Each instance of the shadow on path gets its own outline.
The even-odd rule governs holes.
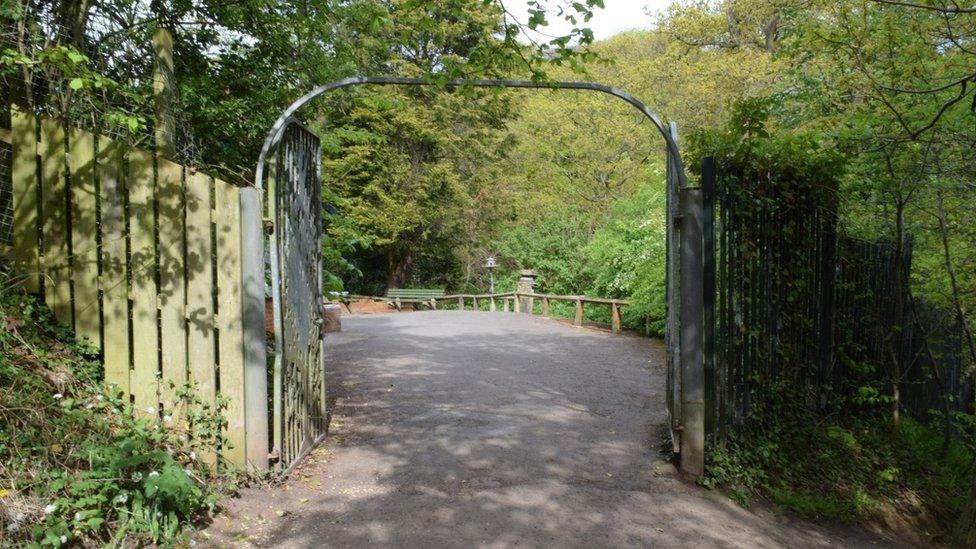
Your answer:
[[[241,544],[282,547],[494,547],[725,546],[734,547],[885,546],[893,543],[857,529],[803,522],[777,513],[745,510],[717,495],[680,481],[673,467],[655,454],[665,415],[663,347],[656,341],[579,329],[538,317],[502,313],[437,311],[343,318],[343,333],[328,335],[327,350],[330,388],[336,409],[328,440],[282,487],[245,490],[203,536],[213,545]]]

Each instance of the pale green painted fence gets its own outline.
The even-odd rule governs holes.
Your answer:
[[[228,463],[262,469],[268,468],[267,387],[258,381],[247,387],[244,380],[262,380],[266,367],[264,344],[246,345],[245,334],[264,334],[264,326],[243,326],[242,318],[263,319],[263,313],[245,315],[245,309],[264,311],[264,295],[245,295],[244,287],[263,288],[263,240],[253,234],[261,219],[260,197],[249,197],[257,190],[239,188],[139,149],[125,147],[109,139],[12,109],[10,130],[0,137],[12,144],[13,229],[8,258],[14,272],[25,276],[25,289],[42,294],[58,320],[103,351],[106,382],[120,387],[140,410],[172,411],[173,389],[190,379],[204,401],[215,402],[218,393],[228,399],[226,436],[230,444],[220,452]]]

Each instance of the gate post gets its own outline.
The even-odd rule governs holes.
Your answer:
[[[517,293],[522,294],[533,294],[535,291],[535,283],[537,275],[535,271],[530,269],[523,269],[517,284]],[[517,297],[520,301],[519,305],[516,309],[516,312],[522,312],[532,314],[534,303],[534,298],[522,295]]]
[[[679,205],[681,214],[680,229],[680,371],[681,379],[680,394],[681,404],[680,469],[685,474],[695,478],[704,473],[704,368],[702,343],[703,331],[703,250],[702,229],[703,213],[701,188],[680,188]]]
[[[243,302],[242,325],[244,340],[244,374],[245,401],[246,461],[253,470],[263,472],[269,468],[269,424],[265,321],[264,240],[261,191],[252,187],[240,190],[241,226],[241,261]],[[321,311],[322,304],[317,304],[316,310]]]

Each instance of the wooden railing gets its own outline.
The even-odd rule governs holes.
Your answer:
[[[456,302],[459,310],[464,310],[470,301],[472,310],[480,310],[479,300],[489,302],[488,311],[498,311],[498,301],[502,301],[502,312],[533,313],[536,299],[541,301],[541,316],[550,316],[551,312],[550,305],[552,301],[563,302],[571,302],[575,304],[574,326],[583,326],[585,304],[609,305],[611,309],[611,331],[615,334],[621,333],[621,308],[630,305],[630,301],[618,299],[581,296],[577,295],[560,295],[513,292],[490,294],[453,294],[430,300],[429,306],[436,310],[441,302],[448,303]],[[343,301],[362,299],[367,299],[392,303],[393,299],[385,297],[351,295],[343,298]]]

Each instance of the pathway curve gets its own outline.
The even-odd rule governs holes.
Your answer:
[[[665,416],[663,348],[657,341],[580,329],[540,317],[501,313],[444,311],[344,317],[342,333],[327,336],[327,358],[335,412],[328,440],[283,486],[245,490],[197,539],[215,547],[240,544],[277,547],[626,547],[647,546],[730,547],[891,546],[892,542],[860,530],[797,520],[769,510],[746,510],[718,495],[684,482],[658,453]]]

